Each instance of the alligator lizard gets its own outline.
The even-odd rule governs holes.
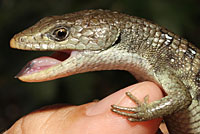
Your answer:
[[[136,77],[140,81],[148,80],[154,82],[163,89],[166,96],[159,100],[149,104],[145,103],[136,107],[124,107],[113,105],[111,110],[119,114],[127,117],[129,121],[145,121],[160,117],[163,117],[171,134],[200,134],[200,109],[199,100],[200,78],[200,50],[186,40],[178,36],[162,27],[144,19],[106,10],[86,10],[82,11],[58,16],[45,17],[37,23],[31,27],[17,34],[12,38],[10,43],[12,48],[27,50],[50,51],[56,51],[51,57],[41,57],[33,60],[27,64],[17,76],[20,80],[28,82],[37,82],[51,80],[66,76],[90,71],[109,70],[124,70],[128,71]],[[136,102],[138,100],[128,93],[127,95]]]

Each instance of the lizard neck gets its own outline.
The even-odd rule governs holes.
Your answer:
[[[149,80],[154,81],[153,78],[154,72],[152,64],[146,58],[142,56],[138,53],[132,52],[134,51],[128,50],[123,48],[125,44],[117,44],[117,45],[110,48],[106,50],[98,52],[94,52],[92,51],[87,53],[87,54],[88,55],[84,54],[85,58],[84,57],[85,61],[84,64],[77,64],[76,66],[76,70],[72,71],[70,71],[71,75],[78,73],[81,73],[91,71],[111,70],[124,70],[129,72],[139,81]],[[79,56],[81,57],[84,55],[82,54]]]

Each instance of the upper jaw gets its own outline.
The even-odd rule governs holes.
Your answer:
[[[48,42],[48,38],[47,40],[45,36],[41,37],[42,36],[38,34],[39,35],[23,35],[23,33],[19,33],[15,35],[10,41],[10,47],[12,48],[24,50],[28,50],[43,51],[49,51],[62,50],[62,48],[60,48],[60,45],[52,42],[50,43]],[[40,41],[36,41],[39,40],[41,38],[42,38],[43,42],[41,44]],[[47,42],[49,43],[46,43]]]

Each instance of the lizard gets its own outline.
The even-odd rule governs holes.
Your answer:
[[[148,104],[146,98],[144,103],[140,103],[129,91],[126,95],[139,105],[135,107],[126,107],[115,105],[111,105],[111,110],[116,113],[126,117],[130,121],[144,121],[156,118],[163,117],[170,134],[200,134],[200,107],[199,100],[200,78],[200,50],[191,43],[163,27],[145,19],[121,13],[114,11],[97,9],[99,10],[85,10],[66,14],[59,16],[50,16],[42,19],[34,25],[23,31],[15,35],[10,42],[10,46],[17,49],[37,51],[55,51],[51,56],[46,56],[34,59],[27,64],[16,77],[25,82],[38,82],[51,80],[80,73],[92,71],[111,70],[125,70],[131,73],[139,81],[151,81],[155,83],[162,89],[165,96],[161,99]]]

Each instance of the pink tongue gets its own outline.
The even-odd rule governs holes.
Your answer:
[[[48,68],[57,64],[61,63],[62,62],[58,60],[51,57],[45,57],[47,56],[43,57],[37,58],[33,60],[28,63],[27,64],[15,77],[17,78],[23,75],[32,74],[30,73],[38,72],[44,69]]]

